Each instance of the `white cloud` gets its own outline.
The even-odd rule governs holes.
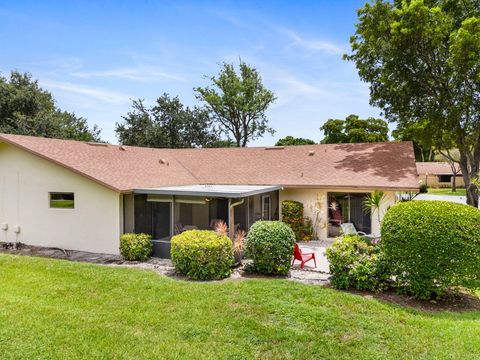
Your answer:
[[[339,45],[332,42],[321,40],[316,40],[306,39],[294,31],[287,29],[280,29],[279,31],[285,35],[292,40],[295,44],[304,48],[308,50],[317,52],[321,52],[332,55],[342,55],[345,51],[344,47]]]
[[[142,67],[126,68],[121,68],[108,70],[98,71],[72,72],[70,75],[81,78],[92,78],[96,77],[103,78],[115,78],[126,79],[136,81],[153,81],[161,79],[180,81],[184,82],[186,79],[182,77],[176,75],[161,71],[157,69],[151,67],[141,66]]]
[[[49,89],[59,90],[71,93],[78,94],[90,97],[100,101],[112,104],[121,104],[130,102],[131,96],[121,93],[115,92],[108,90],[95,88],[71,83],[67,82],[58,82],[50,80],[43,80],[39,81],[41,85]]]

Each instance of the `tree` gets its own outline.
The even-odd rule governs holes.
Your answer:
[[[451,188],[452,192],[456,192],[457,188],[456,183],[456,177],[462,172],[458,163],[460,159],[459,153],[457,149],[447,149],[445,150],[439,150],[439,154],[435,158],[434,160],[447,162],[450,166],[453,175],[452,180],[452,186]]]
[[[416,0],[396,1],[376,0],[373,4],[368,3],[358,11],[359,17],[355,35],[351,39],[352,53],[344,57],[348,60],[354,61],[362,80],[370,83],[370,103],[381,108],[387,119],[403,128],[423,124],[418,138],[431,142],[436,149],[458,148],[460,156],[458,162],[462,171],[467,190],[467,204],[478,207],[478,195],[471,181],[479,174],[480,164],[480,2],[476,0],[455,1],[451,0]]]
[[[349,115],[346,120],[330,119],[319,129],[324,132],[325,137],[321,142],[322,144],[341,143],[379,142],[384,141],[388,141],[388,125],[384,120],[376,119],[371,117],[365,120],[359,119],[359,115]]]
[[[409,124],[407,125],[409,126],[399,127],[395,130],[392,133],[393,138],[398,141],[413,141],[414,150],[416,161],[424,162],[433,161],[435,157],[436,153],[435,149],[433,146],[430,138],[425,139],[419,135],[423,130],[422,122],[417,123]]]
[[[31,74],[25,73],[23,74],[17,71],[12,71],[8,79],[4,77],[0,76],[0,132],[14,134],[78,140],[87,141],[100,141],[100,131],[95,124],[91,129],[88,125],[87,120],[81,117],[77,117],[74,113],[63,111],[56,107],[53,96],[47,91],[40,88],[37,80],[32,80]]]
[[[311,145],[316,143],[312,140],[303,138],[296,138],[292,136],[287,136],[285,137],[280,139],[276,142],[275,146],[283,146],[302,145]]]
[[[197,107],[190,108],[183,105],[180,101],[178,97],[171,97],[166,93],[157,99],[156,104],[151,107],[146,107],[143,100],[139,100],[133,101],[132,105],[133,109],[123,118],[125,122],[116,124],[116,133],[120,143],[127,145],[162,148],[180,148],[207,147],[221,144],[217,132],[212,125],[212,121],[207,110],[203,108]]]
[[[272,92],[264,87],[261,77],[256,69],[241,61],[239,67],[240,73],[239,75],[232,64],[223,63],[219,74],[208,78],[213,84],[204,88],[200,87],[195,88],[196,95],[198,99],[206,103],[207,107],[214,117],[222,132],[228,136],[232,135],[237,147],[245,147],[249,141],[257,139],[267,133],[273,134],[274,130],[268,126],[268,121],[265,114],[268,107],[274,102],[276,98]]]

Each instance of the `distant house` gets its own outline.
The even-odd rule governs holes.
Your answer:
[[[152,235],[155,255],[168,257],[171,236],[188,229],[211,229],[218,220],[226,221],[231,231],[238,229],[248,230],[257,219],[272,220],[281,218],[281,201],[286,200],[297,200],[305,204],[305,215],[313,218],[318,238],[325,239],[339,235],[340,223],[352,222],[358,230],[378,235],[380,226],[376,215],[364,211],[363,202],[366,195],[376,189],[384,190],[386,197],[380,211],[382,215],[395,201],[395,193],[401,191],[418,191],[418,181],[412,143],[400,142],[366,144],[312,145],[281,147],[226,148],[214,149],[157,149],[82,142],[0,134],[0,241],[17,241],[28,244],[103,253],[119,254],[119,235],[128,232],[147,233]]]
[[[460,170],[454,176],[451,166],[448,162],[417,162],[416,164],[419,177],[420,181],[430,187],[437,188],[448,188],[452,186],[453,182],[453,178],[455,177],[457,187],[464,187],[464,182],[462,174]],[[456,169],[458,169],[458,165],[456,165]]]

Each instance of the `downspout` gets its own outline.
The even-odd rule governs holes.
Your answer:
[[[229,236],[234,242],[235,228],[234,209],[234,207],[239,205],[243,204],[245,199],[243,197],[241,200],[233,203],[232,203],[230,198],[229,200]]]

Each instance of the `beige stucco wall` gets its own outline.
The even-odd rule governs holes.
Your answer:
[[[439,182],[438,179],[438,175],[428,175],[428,180],[426,175],[424,174],[419,174],[419,183],[422,184],[427,184],[428,187],[437,188],[451,188],[453,181],[453,176],[452,179],[450,182]],[[463,176],[459,175],[460,176],[456,176],[456,186],[459,187],[464,187],[465,185],[464,181]]]
[[[285,188],[280,191],[280,203],[285,200],[293,200],[301,202],[304,204],[304,215],[310,217],[315,222],[315,218],[317,218],[316,225],[316,232],[320,240],[327,240],[328,216],[328,211],[327,194],[330,192],[370,192],[367,190],[329,189],[328,190],[316,188]],[[391,191],[385,191],[385,198],[381,206],[380,213],[380,218],[382,219],[387,209],[395,203],[395,192]],[[378,217],[375,210],[372,214],[372,233],[376,236],[380,235],[380,225],[378,221]]]
[[[0,241],[19,241],[25,244],[104,253],[118,254],[120,230],[123,225],[122,221],[121,204],[122,199],[120,194],[71,171],[13,146],[0,142],[0,224],[8,223],[8,231],[0,229]],[[75,209],[50,209],[49,204],[49,192],[74,192],[75,200]],[[20,225],[20,234],[15,234],[13,228]]]

